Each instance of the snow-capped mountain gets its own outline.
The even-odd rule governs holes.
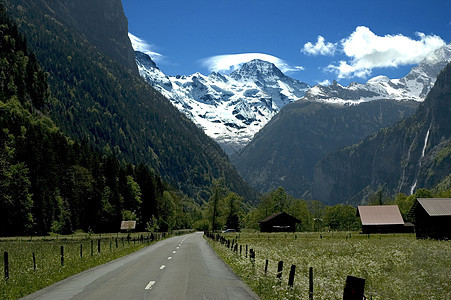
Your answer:
[[[293,79],[283,74],[274,64],[260,60],[254,60],[244,64],[241,68],[227,75],[214,72],[208,76],[198,73],[187,76],[166,76],[146,54],[136,51],[136,60],[140,74],[150,84],[170,100],[179,110],[183,112],[199,126],[203,128],[207,135],[215,139],[228,153],[236,151],[248,143],[257,132],[285,105],[300,99],[311,86]]]
[[[324,102],[334,104],[357,104],[374,100],[382,99],[405,100],[423,101],[430,90],[432,88],[439,73],[451,60],[451,44],[437,50],[429,57],[424,60],[410,71],[408,75],[400,79],[390,79],[385,76],[378,76],[368,80],[365,84],[355,83],[351,83],[349,86],[345,87],[335,82],[330,86],[317,85],[313,87],[305,94],[304,99],[308,100]]]

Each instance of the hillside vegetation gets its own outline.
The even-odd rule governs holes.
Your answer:
[[[86,14],[74,9],[70,1],[61,0],[51,2],[43,1],[7,0],[5,4],[7,11],[17,23],[19,29],[25,36],[29,46],[34,52],[44,71],[48,73],[48,80],[54,99],[48,103],[50,116],[59,127],[72,138],[85,141],[97,149],[115,155],[121,160],[136,164],[144,163],[166,180],[182,190],[200,203],[209,197],[209,187],[215,178],[224,177],[228,185],[232,190],[245,197],[246,201],[254,201],[255,194],[236,172],[219,146],[183,115],[165,98],[146,83],[128,67],[118,62],[114,53],[106,55],[103,51],[105,38],[99,40],[96,35],[85,34],[85,24],[95,23],[104,28],[105,17],[92,13]],[[110,5],[105,10],[115,9],[114,21],[127,24],[119,0],[117,5]],[[122,40],[127,32],[105,30],[97,33],[113,40]],[[106,1],[94,1],[92,6],[107,5]]]
[[[119,230],[120,221],[124,219],[133,219],[138,221],[138,228],[143,229],[147,227],[164,231],[179,228],[187,228],[199,217],[198,206],[192,200],[168,185],[156,174],[143,164],[135,165],[123,163],[112,154],[101,154],[93,149],[85,142],[78,142],[66,136],[47,115],[52,108],[51,103],[57,102],[52,93],[47,81],[48,74],[43,72],[33,53],[28,50],[26,41],[4,10],[0,6],[0,199],[0,235],[45,234],[49,232],[68,233],[78,230],[102,232]]]

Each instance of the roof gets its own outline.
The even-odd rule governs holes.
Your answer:
[[[135,229],[136,225],[136,221],[122,221],[121,224],[120,230],[128,230]]]
[[[418,202],[425,210],[430,216],[451,216],[451,198],[418,198],[417,200]]]
[[[404,225],[404,221],[397,205],[384,205],[380,206],[358,206],[358,214],[360,217],[363,225]]]
[[[263,223],[267,222],[276,218],[284,218],[293,219],[291,220],[298,223],[302,222],[301,221],[285,212],[280,212],[269,216],[264,219],[260,221],[259,222],[259,223]]]

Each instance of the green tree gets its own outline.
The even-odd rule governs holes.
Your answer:
[[[0,144],[0,197],[1,225],[0,233],[5,234],[16,234],[29,232],[33,224],[33,218],[31,211],[33,205],[32,196],[29,191],[31,183],[28,177],[28,169],[23,162],[15,163],[14,158],[15,151],[14,146],[14,137],[5,130],[3,131],[7,139],[3,141],[3,145]]]
[[[307,202],[304,200],[296,199],[289,209],[290,214],[292,215],[301,221],[301,223],[297,225],[300,227],[300,231],[313,231],[314,229],[314,224],[313,217],[310,211],[309,211]]]
[[[240,220],[242,213],[242,209],[241,207],[244,199],[237,194],[233,192],[229,192],[227,196],[225,197],[224,202],[226,203],[228,211],[227,214],[226,227],[229,228],[234,229],[238,231],[240,230]]]
[[[176,214],[176,210],[173,195],[168,191],[164,191],[162,196],[158,204],[159,220],[159,227],[161,231],[167,231],[167,232],[171,231],[175,228],[176,220],[175,221]]]
[[[325,225],[329,227],[332,230],[357,230],[359,226],[358,219],[356,215],[356,209],[350,205],[339,204],[330,207],[326,207],[324,215],[324,221]]]

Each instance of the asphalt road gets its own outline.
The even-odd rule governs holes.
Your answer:
[[[201,232],[170,238],[147,247],[127,256],[83,272],[59,282],[25,297],[22,299],[110,299],[225,299],[259,299],[228,267],[215,253],[203,238]]]

